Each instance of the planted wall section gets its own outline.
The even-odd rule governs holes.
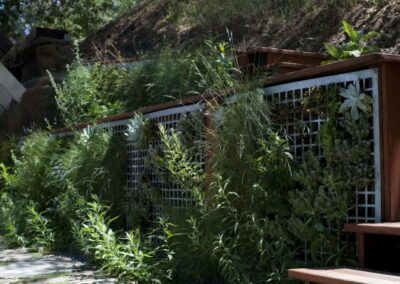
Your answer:
[[[130,224],[130,212],[138,210],[145,210],[144,215],[150,214],[145,218],[147,227],[154,228],[157,220],[165,214],[164,206],[175,208],[189,208],[193,206],[193,201],[187,190],[183,189],[166,175],[161,168],[153,164],[154,158],[159,145],[162,143],[158,134],[158,125],[162,124],[168,132],[173,129],[176,131],[184,131],[181,126],[181,122],[194,113],[201,112],[203,108],[203,105],[194,104],[192,105],[186,105],[150,113],[143,115],[150,119],[155,126],[152,130],[155,135],[149,140],[150,147],[146,149],[142,149],[138,146],[132,143],[128,143],[127,150],[128,150],[127,189],[127,217],[128,227]],[[141,201],[147,201],[150,199],[159,200],[150,204],[141,204]],[[152,198],[139,198],[144,195],[152,195]]]
[[[278,112],[273,114],[277,123],[281,129],[289,138],[289,142],[292,152],[298,160],[303,160],[307,152],[310,151],[320,159],[324,159],[323,148],[320,139],[320,131],[323,124],[328,118],[321,116],[316,109],[318,106],[304,104],[308,99],[317,92],[323,92],[333,87],[346,88],[351,84],[359,86],[361,92],[371,97],[373,102],[372,111],[372,118],[370,122],[369,145],[370,143],[371,154],[369,167],[373,168],[374,175],[373,182],[366,187],[362,188],[354,188],[354,207],[349,213],[348,222],[360,223],[381,222],[381,180],[379,118],[378,75],[378,69],[370,69],[360,71],[294,82],[265,88],[267,102],[275,108]]]
[[[191,115],[198,114],[202,115],[204,106],[201,104],[191,104],[193,105],[178,106],[176,107],[144,114],[143,116],[151,121],[150,125],[155,126],[151,129],[147,129],[153,134],[146,134],[150,147],[142,147],[131,142],[127,142],[126,149],[128,157],[128,161],[126,174],[127,180],[125,200],[126,208],[126,223],[129,228],[139,220],[133,220],[132,216],[142,215],[144,224],[149,229],[155,228],[156,223],[159,218],[165,215],[164,207],[168,204],[168,208],[189,208],[193,206],[193,200],[190,196],[187,190],[182,189],[179,185],[168,177],[162,169],[153,163],[158,147],[162,142],[158,133],[158,125],[162,124],[168,133],[173,129],[176,131],[185,131],[182,127],[182,122],[188,119]],[[123,136],[127,129],[131,119],[124,119],[111,122],[97,124],[95,127],[105,129],[111,133]],[[200,152],[197,159],[204,164],[205,158]],[[60,136],[68,136],[73,135],[73,131],[61,133]]]
[[[288,137],[291,150],[296,159],[300,161],[304,160],[305,154],[310,151],[321,160],[325,159],[320,139],[320,133],[321,127],[328,118],[320,115],[312,105],[305,105],[306,100],[317,91],[326,90],[331,87],[345,88],[352,84],[359,85],[361,91],[373,99],[373,111],[370,123],[369,142],[371,153],[369,166],[374,174],[373,182],[363,188],[354,188],[354,205],[348,216],[348,222],[360,223],[381,222],[381,193],[379,113],[378,82],[378,72],[375,68],[360,71],[282,84],[264,88],[266,102],[273,108],[272,118],[277,124],[281,131]],[[167,176],[154,162],[161,141],[158,132],[158,124],[162,124],[168,132],[172,129],[183,131],[181,122],[196,113],[203,114],[204,104],[192,104],[190,105],[178,106],[162,110],[147,113],[143,116],[149,119],[155,128],[147,130],[154,134],[148,143],[149,147],[140,147],[128,141],[126,148],[128,155],[126,195],[126,219],[128,228],[138,221],[131,218],[142,214],[146,228],[154,228],[158,218],[164,216],[166,204],[170,208],[189,208],[194,205],[190,194]],[[111,122],[99,124],[95,127],[106,129],[112,133],[123,135],[131,119],[124,119]],[[200,152],[197,159],[204,163],[206,157]],[[72,135],[72,132],[63,132],[61,136]],[[154,201],[148,203],[149,199]]]

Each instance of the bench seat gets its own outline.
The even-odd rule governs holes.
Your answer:
[[[313,269],[299,268],[297,269],[289,269],[289,277],[295,279],[302,280],[306,283],[331,284],[388,284],[400,283],[400,275],[389,274],[385,274],[363,270],[352,269],[344,268],[320,269]]]
[[[344,227],[344,231],[348,232],[352,232],[360,234],[378,234],[387,235],[400,236],[400,222],[392,222],[390,223],[373,223],[351,224],[345,224]]]

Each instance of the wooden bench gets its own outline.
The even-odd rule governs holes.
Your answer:
[[[400,255],[400,222],[396,222],[394,223],[385,223],[345,224],[344,230],[348,232],[353,232],[357,234],[358,252],[358,263],[360,268],[365,268],[374,270],[385,271],[396,273],[400,273],[400,267],[399,263]]]
[[[400,283],[400,267],[399,263],[400,255],[400,222],[394,223],[382,223],[360,224],[345,224],[344,230],[348,232],[353,232],[357,234],[359,266],[364,270],[356,269],[342,268],[320,269],[308,269],[302,268],[289,270],[289,277],[305,281],[306,283],[319,284],[379,284]],[[386,271],[384,272],[375,272],[377,271]]]
[[[295,279],[302,280],[306,283],[311,284],[389,284],[400,283],[400,275],[388,274],[384,274],[362,270],[344,268],[322,269],[313,269],[300,268],[296,269],[289,269],[289,277]]]

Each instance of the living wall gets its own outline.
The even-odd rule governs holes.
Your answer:
[[[92,121],[110,115],[135,110],[145,106],[184,98],[212,90],[233,87],[243,80],[242,75],[234,64],[232,47],[225,43],[218,43],[206,42],[205,47],[178,55],[167,50],[160,54],[144,56],[142,61],[130,63],[121,59],[118,65],[106,65],[98,64],[90,65],[82,61],[77,49],[75,61],[68,67],[68,74],[62,83],[56,83],[53,79],[53,86],[56,92],[58,107],[58,114],[53,124],[57,127],[69,126],[73,124]]]
[[[123,279],[139,280],[143,283],[157,282],[190,283],[286,283],[286,269],[300,265],[321,266],[353,265],[354,248],[342,232],[342,226],[353,203],[353,189],[371,183],[372,175],[369,165],[369,144],[365,142],[369,136],[370,101],[366,98],[354,107],[339,94],[357,92],[356,88],[344,89],[317,90],[311,101],[306,101],[304,107],[316,106],[321,116],[329,116],[320,133],[326,159],[322,160],[308,152],[303,163],[292,157],[287,139],[274,122],[273,105],[267,106],[261,92],[251,92],[240,95],[214,110],[214,127],[198,137],[198,143],[188,143],[181,132],[167,133],[163,127],[158,130],[163,142],[158,155],[153,156],[154,161],[183,187],[194,200],[194,209],[171,208],[170,212],[155,231],[147,232],[141,226],[126,234],[118,230],[124,227],[112,220],[121,213],[118,204],[122,200],[117,193],[123,193],[123,155],[113,138],[107,133],[86,130],[72,140],[58,139],[48,133],[36,133],[26,139],[18,155],[13,156],[14,168],[2,168],[2,230],[11,245],[26,245],[44,249],[61,248],[73,240],[78,248],[107,272]],[[206,172],[196,157],[200,144],[203,149],[213,149],[212,172]],[[141,147],[149,147],[148,140],[140,139]],[[145,123],[141,123],[135,131],[143,131]]]
[[[18,152],[12,155],[12,166],[1,165],[1,197],[2,201],[1,212],[1,231],[5,236],[5,241],[13,245],[26,245],[48,249],[66,249],[71,240],[71,228],[79,219],[80,210],[92,193],[96,194],[111,204],[113,209],[113,215],[123,215],[122,197],[124,183],[125,154],[117,139],[104,132],[92,133],[86,131],[71,141],[64,141],[45,131],[41,131],[32,134],[25,139]],[[42,236],[37,236],[35,232],[43,232]]]
[[[244,77],[228,59],[226,45],[218,45],[212,60],[200,53],[198,59],[178,62],[175,74],[168,74],[167,63],[158,68],[145,64],[134,71],[105,66],[94,66],[92,74],[77,61],[64,84],[56,85],[61,111],[59,123],[65,125],[84,119],[93,119],[128,106],[158,102],[160,98],[151,94],[174,94],[178,97],[193,93],[230,87],[236,95],[228,98],[225,93],[208,102],[207,112],[194,114],[175,130],[167,129],[137,114],[123,136],[113,136],[105,131],[88,128],[73,137],[60,138],[45,131],[34,132],[15,147],[6,164],[0,164],[1,182],[0,230],[10,246],[28,246],[43,250],[66,249],[71,244],[107,273],[123,280],[144,283],[287,283],[287,268],[302,266],[322,267],[354,264],[354,245],[341,229],[354,203],[354,190],[373,183],[370,149],[371,98],[356,85],[318,88],[299,107],[302,112],[312,110],[325,121],[318,134],[324,156],[317,156],[311,152],[303,153],[303,160],[293,157],[289,140],[281,130],[279,119],[286,114],[273,102],[267,103],[264,92],[243,83]],[[193,208],[175,208],[166,202],[162,204],[167,210],[153,231],[144,226],[142,205],[160,202],[160,196],[138,192],[136,211],[129,215],[134,221],[132,231],[124,232],[125,169],[125,143],[132,143],[139,149],[152,151],[146,162],[155,167],[166,181],[177,183],[193,201]],[[137,90],[130,90],[136,97],[121,95],[107,96],[111,91],[123,92],[125,73],[147,70],[130,78],[137,83]],[[154,137],[160,138],[162,144],[154,143]],[[207,153],[207,167],[202,163]],[[100,82],[110,82],[105,88]],[[182,74],[190,74],[181,80]],[[209,123],[204,124],[205,115]]]

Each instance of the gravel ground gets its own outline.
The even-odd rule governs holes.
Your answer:
[[[60,255],[34,253],[22,248],[18,249],[5,249],[1,244],[0,238],[0,284],[13,283],[94,283],[117,283],[116,279],[108,278],[104,277],[101,272],[95,270],[86,263],[75,259],[73,257]]]

